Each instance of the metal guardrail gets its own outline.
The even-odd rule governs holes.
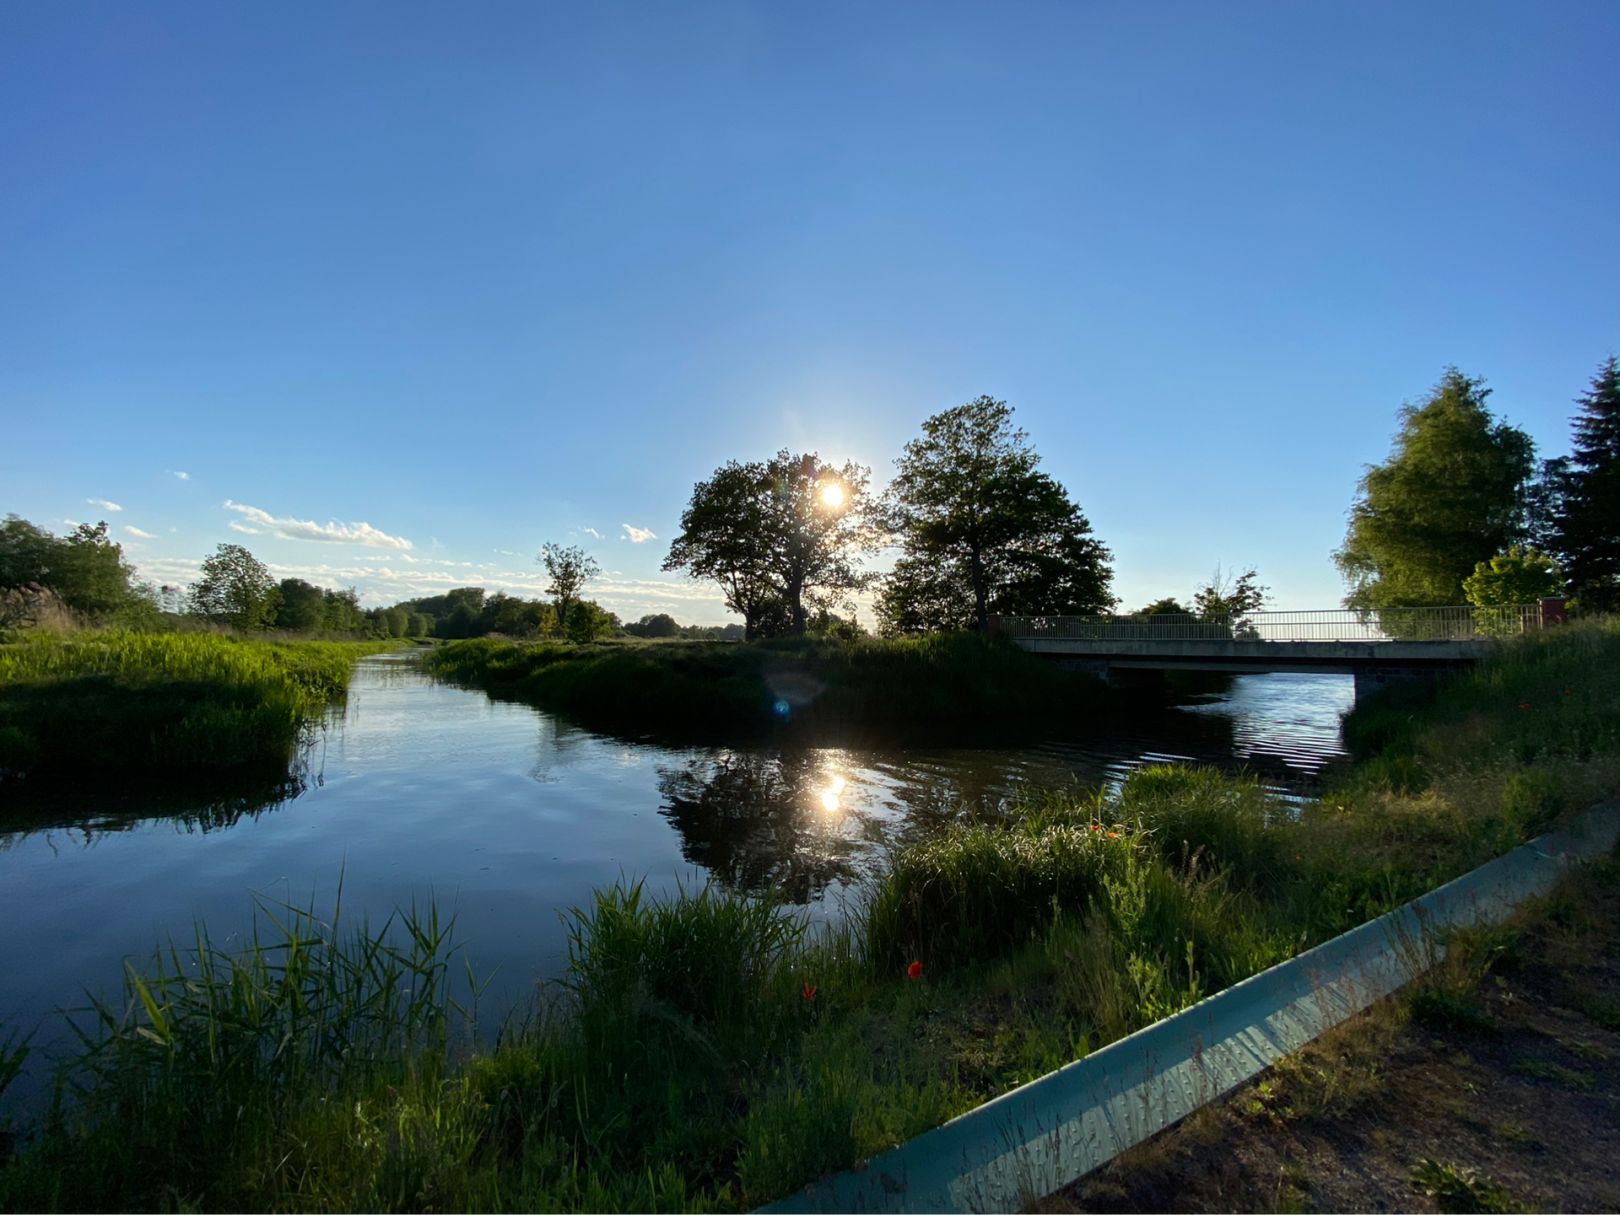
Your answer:
[[[1244,614],[1200,616],[1167,613],[1150,616],[1004,616],[993,618],[992,628],[1015,640],[1140,641],[1328,641],[1460,641],[1499,638],[1538,630],[1548,623],[1538,603],[1479,608],[1466,606],[1397,608],[1366,612],[1346,609],[1306,611],[1258,611]]]
[[[1620,836],[1620,803],[1606,803],[1586,812],[1564,829],[1541,837],[1392,911],[989,1102],[874,1158],[852,1171],[832,1175],[759,1210],[766,1212],[968,1212],[1024,1209],[1255,1077],[1278,1060],[1393,991],[1445,957],[1448,934],[1454,929],[1501,922],[1527,898],[1547,893],[1574,864],[1607,854]]]

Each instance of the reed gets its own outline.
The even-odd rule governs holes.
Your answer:
[[[1250,779],[1188,770],[1141,770],[1113,791],[1045,797],[1003,820],[960,823],[898,852],[856,912],[838,927],[812,932],[801,913],[711,886],[657,902],[623,882],[569,915],[568,968],[529,1017],[509,1023],[492,1049],[458,1049],[448,926],[430,910],[409,912],[379,931],[340,932],[338,918],[267,907],[247,949],[223,954],[205,936],[130,974],[122,1002],[94,1003],[59,1104],[0,1171],[0,1209],[743,1209],[858,1161],[1389,908],[1594,797],[1620,792],[1611,697],[1620,662],[1620,628],[1598,624],[1504,653],[1473,676],[1412,702],[1371,703],[1357,715],[1408,768],[1361,764],[1316,804],[1279,803]]]
[[[138,780],[145,777],[214,774],[284,775],[291,753],[302,735],[329,705],[343,700],[352,663],[363,654],[391,647],[391,643],[273,642],[204,634],[160,634],[110,631],[59,635],[23,634],[0,648],[0,782],[25,777],[34,783],[63,779]]]

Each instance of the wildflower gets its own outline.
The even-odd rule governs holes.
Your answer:
[[[1090,825],[1090,830],[1093,832],[1098,832],[1102,830],[1100,824],[1094,823]]]
[[[1518,709],[1527,711],[1531,709],[1531,704],[1528,702],[1519,702]]]
[[[906,971],[907,978],[914,981],[920,979],[922,972],[922,965],[920,961],[914,960],[907,966]]]
[[[1118,837],[1118,832],[1110,829],[1107,833],[1107,837],[1111,839]]]
[[[818,990],[816,986],[806,983],[802,989],[802,999],[807,1002],[813,1000]]]

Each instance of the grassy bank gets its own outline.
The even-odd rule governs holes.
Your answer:
[[[1273,801],[1255,782],[1192,769],[1144,769],[1113,793],[1047,798],[997,821],[963,822],[899,853],[859,914],[838,931],[817,935],[782,909],[710,888],[657,904],[620,885],[574,914],[567,972],[535,1016],[510,1026],[492,1051],[458,1047],[460,1014],[448,1001],[442,927],[422,916],[392,933],[346,934],[303,916],[265,931],[251,954],[166,954],[97,1020],[75,1072],[82,1093],[35,1131],[0,1175],[0,1207],[22,1209],[188,1206],[229,1209],[740,1209],[860,1160],[1386,909],[1549,827],[1559,815],[1620,791],[1620,727],[1614,712],[1620,626],[1598,623],[1526,640],[1442,691],[1364,707],[1351,726],[1361,745],[1378,748],[1326,797],[1301,809]]]
[[[1450,934],[1446,959],[1423,978],[1280,1062],[1265,1075],[1035,1207],[1042,1211],[1444,1211],[1613,1210],[1620,1206],[1620,1126],[1612,1115],[1620,1084],[1620,850],[1568,875],[1549,896],[1529,902],[1507,923]]]
[[[426,656],[425,667],[441,678],[568,713],[590,728],[622,733],[685,737],[735,738],[787,733],[849,741],[915,738],[973,740],[1045,726],[1059,727],[1098,713],[1109,698],[1100,682],[1061,671],[1005,642],[988,644],[973,636],[960,634],[847,642],[803,639],[739,645],[686,642],[605,643],[590,645],[473,640],[448,643]]]
[[[180,635],[106,631],[62,635],[24,634],[0,647],[0,778],[25,778],[32,784],[93,779],[139,780],[145,777],[283,775],[300,731],[329,704],[343,700],[353,660],[364,654],[390,648],[397,643],[274,642],[201,634]]]

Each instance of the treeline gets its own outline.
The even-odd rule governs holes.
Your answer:
[[[1490,392],[1481,380],[1450,367],[1422,404],[1405,406],[1389,459],[1368,468],[1359,485],[1344,543],[1333,556],[1349,585],[1345,606],[1368,610],[1468,602],[1480,606],[1529,602],[1542,595],[1571,595],[1577,608],[1594,613],[1620,609],[1620,366],[1611,355],[1576,402],[1571,456],[1536,461],[1533,440],[1522,430],[1494,417],[1485,404]]]
[[[1086,615],[1114,609],[1112,557],[1064,486],[1039,469],[1039,458],[1005,402],[983,396],[931,416],[901,453],[888,489],[874,495],[867,466],[784,450],[764,462],[728,462],[695,486],[663,568],[715,583],[747,639],[789,635],[857,636],[855,593],[875,589],[878,630],[890,634],[987,628],[991,615]],[[1562,593],[1587,612],[1620,609],[1620,366],[1611,355],[1577,402],[1571,455],[1538,461],[1529,435],[1490,414],[1484,381],[1450,368],[1422,404],[1405,406],[1389,459],[1368,468],[1358,487],[1345,540],[1333,556],[1348,584],[1345,606],[1365,611],[1462,603],[1491,606]],[[582,593],[601,569],[581,548],[546,544],[540,554],[550,599],[527,599],[469,586],[383,608],[361,609],[355,593],[272,576],[244,547],[221,544],[189,589],[138,583],[103,522],[60,537],[12,515],[0,527],[0,627],[83,620],[143,627],[199,619],[250,631],[269,629],[343,636],[468,638],[495,634],[588,641],[612,636],[724,638],[740,630],[683,627],[663,613],[626,624]],[[1191,612],[1172,600],[1148,606],[1142,613],[1236,614],[1260,607],[1264,592],[1251,569],[1229,586],[1217,581],[1199,592]],[[898,551],[887,575],[864,568],[863,560],[883,548]]]

